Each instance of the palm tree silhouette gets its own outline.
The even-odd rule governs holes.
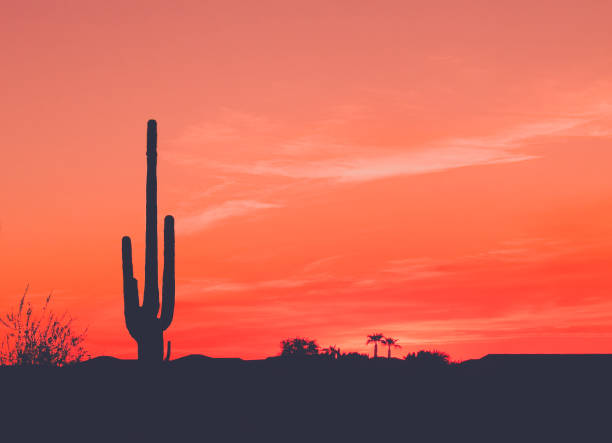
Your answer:
[[[368,335],[368,339],[366,344],[374,343],[374,359],[378,358],[377,357],[377,350],[378,350],[377,346],[378,342],[382,342],[383,338],[384,340],[384,335],[379,333],[375,333],[375,334]]]
[[[395,339],[390,337],[386,337],[380,342],[388,346],[388,354],[387,358],[390,359],[391,357],[391,347],[400,348],[402,346],[397,344],[398,339]]]

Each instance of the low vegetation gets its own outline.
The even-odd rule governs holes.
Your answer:
[[[52,366],[61,367],[82,361],[88,358],[89,356],[83,345],[85,338],[86,331],[78,332],[73,329],[73,320],[66,313],[58,316],[50,308],[51,294],[47,297],[40,311],[36,312],[29,300],[26,299],[28,289],[27,286],[17,308],[0,318],[0,323],[8,330],[0,346],[0,365],[31,366]]]
[[[330,346],[326,348],[320,348],[316,341],[309,338],[299,337],[284,339],[281,343],[281,357],[314,357],[335,360],[370,360],[369,354],[355,352],[343,353],[340,349],[335,346]],[[437,350],[420,350],[420,351],[407,354],[403,359],[408,362],[412,362],[428,366],[447,366],[452,364],[448,354]],[[391,349],[402,347],[397,344],[398,340],[390,337],[386,337],[381,333],[372,334],[367,337],[367,344],[374,343],[375,346],[373,359],[380,359],[377,354],[377,344],[380,343],[387,346],[388,350],[386,359],[391,359]]]

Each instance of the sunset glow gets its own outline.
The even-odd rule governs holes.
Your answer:
[[[158,120],[159,220],[171,213],[176,219],[176,302],[174,321],[164,336],[172,342],[173,357],[196,353],[217,357],[261,358],[279,353],[280,340],[301,335],[348,351],[371,352],[365,337],[377,331],[399,339],[398,356],[421,349],[441,349],[457,361],[493,353],[612,353],[612,41],[610,34],[612,3],[595,1],[358,2],[216,1],[157,2],[23,1],[4,5],[0,20],[2,71],[0,210],[0,313],[16,304],[26,285],[35,304],[52,291],[55,308],[68,311],[82,327],[88,326],[87,345],[91,354],[135,358],[136,346],[126,330],[123,315],[121,237],[132,237],[135,277],[144,282],[146,121]]]

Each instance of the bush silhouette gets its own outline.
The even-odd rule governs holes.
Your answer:
[[[369,360],[369,355],[367,354],[355,352],[348,352],[350,353],[345,353],[339,356],[339,359],[343,360],[354,361],[360,361]]]
[[[405,360],[409,362],[414,362],[425,365],[438,366],[446,366],[450,364],[449,355],[443,352],[435,350],[429,351],[421,350],[416,353],[410,353],[405,356]]]
[[[72,329],[72,319],[65,313],[59,317],[49,309],[51,294],[47,297],[39,315],[35,313],[31,304],[26,298],[28,288],[27,286],[16,311],[10,312],[0,319],[0,323],[9,330],[0,346],[0,365],[33,366],[63,366],[79,362],[89,357],[83,346],[86,331],[78,333]]]
[[[283,340],[281,343],[281,356],[314,356],[319,354],[319,346],[315,340],[311,340],[306,338],[296,337],[297,338]]]
[[[340,349],[335,346],[330,346],[321,350],[321,356],[331,360],[336,360],[342,356]]]

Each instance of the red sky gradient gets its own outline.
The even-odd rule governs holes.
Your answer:
[[[146,119],[156,118],[159,126],[159,218],[172,213],[176,217],[177,285],[175,319],[165,336],[172,341],[173,358],[191,353],[256,359],[278,353],[280,339],[297,335],[317,338],[318,343],[366,353],[365,336],[377,331],[400,339],[402,354],[424,348],[442,349],[458,360],[505,352],[612,353],[612,41],[610,34],[611,3],[604,1],[289,2],[285,1],[225,2],[26,1],[6,3],[0,16],[1,83],[0,264],[0,312],[15,305],[28,282],[34,303],[53,290],[56,310],[68,310],[81,326],[89,326],[88,347],[93,355],[136,356],[136,345],[125,329],[122,303],[121,236],[133,237],[135,277],[144,282]]]

